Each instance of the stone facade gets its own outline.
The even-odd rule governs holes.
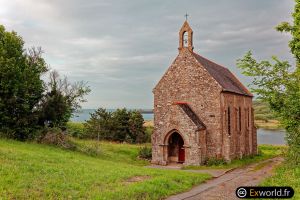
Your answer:
[[[192,40],[193,34],[192,30],[186,21],[179,32],[179,54],[153,90],[154,96],[154,132],[152,136],[152,163],[156,164],[165,165],[172,161],[182,162],[186,165],[201,165],[209,158],[223,158],[229,161],[232,159],[246,155],[257,153],[256,130],[254,126],[252,103],[252,94],[225,68],[194,53]],[[182,137],[183,143],[179,141],[178,137]]]

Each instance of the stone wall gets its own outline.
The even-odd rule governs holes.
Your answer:
[[[152,163],[165,165],[168,164],[168,139],[173,132],[178,132],[184,140],[185,160],[185,165],[200,165],[208,158],[224,158],[229,161],[235,158],[239,158],[243,156],[257,153],[257,142],[256,129],[254,125],[254,118],[252,106],[252,97],[222,91],[222,87],[218,83],[196,59],[189,48],[182,48],[174,61],[163,76],[153,91],[154,95],[154,132],[152,136],[152,145],[153,149],[152,158]],[[185,102],[193,112],[206,127],[200,130],[199,127],[181,107],[173,102]]]
[[[226,160],[230,160],[235,158],[239,158],[243,156],[257,153],[257,144],[256,129],[254,125],[254,121],[252,105],[252,99],[251,97],[229,93],[221,92],[221,106],[223,115],[222,119],[223,129],[223,154]],[[228,112],[229,112],[228,108],[230,108],[230,123],[228,120],[229,115]],[[229,131],[229,122],[230,124],[230,134]]]
[[[173,130],[177,130],[183,137],[185,143],[186,157],[186,164],[197,165],[201,164],[206,159],[204,158],[213,156],[222,157],[222,130],[221,103],[220,94],[222,89],[220,86],[196,60],[190,51],[186,48],[181,50],[179,54],[157,85],[153,90],[154,96],[154,132],[152,136],[153,154],[153,163],[160,164],[167,164],[167,143],[166,139]],[[182,101],[186,102],[200,119],[206,126],[206,131],[199,130],[192,121],[182,110],[179,106],[172,104],[177,101]]]

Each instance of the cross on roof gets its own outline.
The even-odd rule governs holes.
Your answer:
[[[184,15],[186,19],[186,22],[189,15],[187,13]]]

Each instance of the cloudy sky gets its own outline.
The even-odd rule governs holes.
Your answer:
[[[189,15],[189,22],[194,32],[194,50],[204,56],[226,66],[239,77],[244,84],[250,84],[250,79],[242,75],[235,65],[236,59],[241,58],[246,51],[252,50],[257,58],[266,59],[273,55],[277,55],[282,59],[293,61],[287,45],[291,36],[275,32],[274,27],[282,21],[291,21],[290,15],[294,5],[293,0],[209,0],[191,0],[187,1],[177,0],[113,0],[109,1],[93,0],[9,0],[0,0],[0,21],[9,31],[14,30],[20,34],[26,42],[26,47],[41,46],[45,52],[44,57],[52,68],[69,77],[71,81],[87,81],[93,92],[87,97],[88,102],[83,105],[84,108],[96,108],[100,106],[111,108],[123,107],[134,108],[152,108],[153,100],[152,89],[178,53],[178,32],[185,19],[184,15],[187,11]]]

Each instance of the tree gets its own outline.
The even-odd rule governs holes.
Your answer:
[[[91,138],[95,138],[103,140],[103,139],[108,140],[112,140],[115,138],[114,137],[111,133],[111,132],[113,129],[112,117],[112,113],[108,112],[103,108],[100,108],[95,111],[96,112],[89,114],[91,115],[90,119],[85,122],[87,123],[84,123],[85,130],[86,128],[87,137]]]
[[[143,117],[141,113],[137,111],[131,111],[130,113],[129,122],[128,120],[129,127],[129,131],[131,134],[131,138],[134,138],[134,142],[137,143],[142,143],[147,141],[148,140],[148,136],[145,132],[144,121]]]
[[[125,141],[131,143],[135,142],[134,141],[134,138],[132,138],[132,134],[130,133],[129,126],[129,122],[130,116],[129,111],[127,111],[124,107],[123,109],[119,109],[115,110],[112,114],[112,116],[114,127],[111,132],[114,136],[115,140],[120,141]]]
[[[283,32],[283,31],[291,33],[293,37],[289,44],[292,53],[295,57],[297,66],[293,67],[286,61],[280,61],[277,57],[272,57],[272,62],[268,61],[261,61],[259,62],[254,59],[251,52],[248,52],[243,58],[238,60],[237,65],[243,70],[243,74],[253,77],[252,88],[254,93],[258,94],[258,97],[269,104],[271,109],[278,115],[287,132],[286,140],[289,146],[288,157],[293,163],[300,164],[300,88],[300,14],[300,0],[296,0],[295,9],[293,15],[294,21],[292,25],[287,22],[282,23],[276,27],[277,30]]]
[[[27,139],[35,128],[35,126],[37,119],[37,110],[35,109],[42,96],[43,96],[44,86],[41,75],[47,72],[47,66],[44,60],[41,56],[43,51],[39,48],[33,48],[27,51],[24,48],[24,42],[20,36],[18,36],[16,32],[7,32],[4,27],[0,25],[0,132],[6,136],[17,139],[23,140]]]
[[[91,113],[91,117],[84,125],[86,129],[87,136],[93,138],[98,138],[102,140],[109,140],[122,142],[124,141],[130,143],[139,143],[146,142],[148,138],[147,134],[145,133],[145,129],[143,125],[144,121],[143,117],[140,112],[136,111],[129,111],[125,108],[121,109],[118,109],[113,112],[109,112],[102,108],[100,108],[93,113]]]
[[[48,66],[42,57],[42,52],[41,48],[32,48],[28,50],[24,50],[24,42],[20,36],[15,32],[7,32],[3,26],[0,26],[0,136],[10,137],[15,139],[24,140],[35,137],[36,130],[43,128],[45,124],[50,126],[63,127],[72,115],[73,112],[80,108],[80,104],[86,100],[82,97],[91,91],[84,82],[79,82],[71,84],[66,77],[60,78],[56,71],[50,72],[50,80],[47,85],[41,78],[48,70]]]
[[[41,125],[46,124],[50,126],[55,127],[65,128],[66,124],[74,112],[81,108],[80,103],[85,102],[84,95],[88,94],[90,91],[89,87],[83,82],[77,82],[73,84],[68,81],[67,77],[61,78],[60,77],[57,71],[51,71],[50,74],[50,81],[46,90],[46,92],[42,99],[39,106],[40,110],[39,122]]]

